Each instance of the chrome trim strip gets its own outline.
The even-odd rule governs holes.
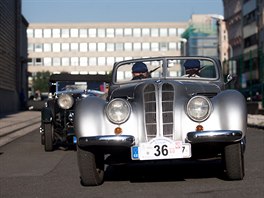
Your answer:
[[[238,130],[219,130],[215,131],[203,131],[199,132],[195,131],[196,132],[191,132],[187,133],[187,139],[186,137],[187,142],[192,143],[197,143],[216,142],[227,142],[225,143],[231,142],[235,142],[239,141],[243,138],[243,134],[242,131]]]
[[[128,135],[108,135],[106,136],[98,136],[86,137],[82,137],[78,139],[78,144],[80,147],[93,146],[119,146],[130,147],[134,145],[135,144],[135,140],[134,136]]]

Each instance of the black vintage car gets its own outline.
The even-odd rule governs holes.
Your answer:
[[[107,90],[107,86],[109,81],[109,77],[105,75],[84,75],[62,74],[54,74],[50,76],[49,85],[49,94],[48,99],[41,111],[41,125],[40,129],[41,137],[41,142],[43,146],[44,144],[45,151],[53,151],[57,147],[62,147],[67,148],[71,147],[74,148],[76,143],[75,133],[73,125],[74,117],[74,110],[78,102],[82,99],[88,97],[99,97],[104,98],[106,94]]]

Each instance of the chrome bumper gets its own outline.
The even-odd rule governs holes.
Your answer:
[[[80,147],[97,146],[114,146],[129,147],[133,146],[135,144],[135,140],[134,136],[126,135],[109,135],[107,136],[98,136],[86,137],[82,137],[78,139],[78,144]]]
[[[242,131],[236,130],[218,130],[216,131],[204,131],[200,132],[194,131],[196,132],[191,132],[187,133],[187,139],[186,137],[187,142],[191,143],[195,143],[218,142],[228,143],[229,142],[235,142],[239,141],[243,138],[243,134]]]

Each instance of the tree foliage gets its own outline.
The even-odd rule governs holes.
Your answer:
[[[48,85],[50,76],[51,75],[50,72],[46,71],[44,72],[37,72],[36,76],[33,77],[32,86],[34,90],[38,90],[42,92],[48,92],[49,88],[49,83]]]

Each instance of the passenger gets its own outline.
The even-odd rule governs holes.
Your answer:
[[[183,76],[190,77],[199,77],[200,65],[200,61],[195,59],[188,59],[190,60],[186,60],[183,66],[185,67],[185,75]]]
[[[133,65],[132,69],[132,73],[133,77],[132,80],[136,80],[148,78],[150,77],[150,75],[148,71],[148,69],[145,63],[141,62],[137,62]]]

